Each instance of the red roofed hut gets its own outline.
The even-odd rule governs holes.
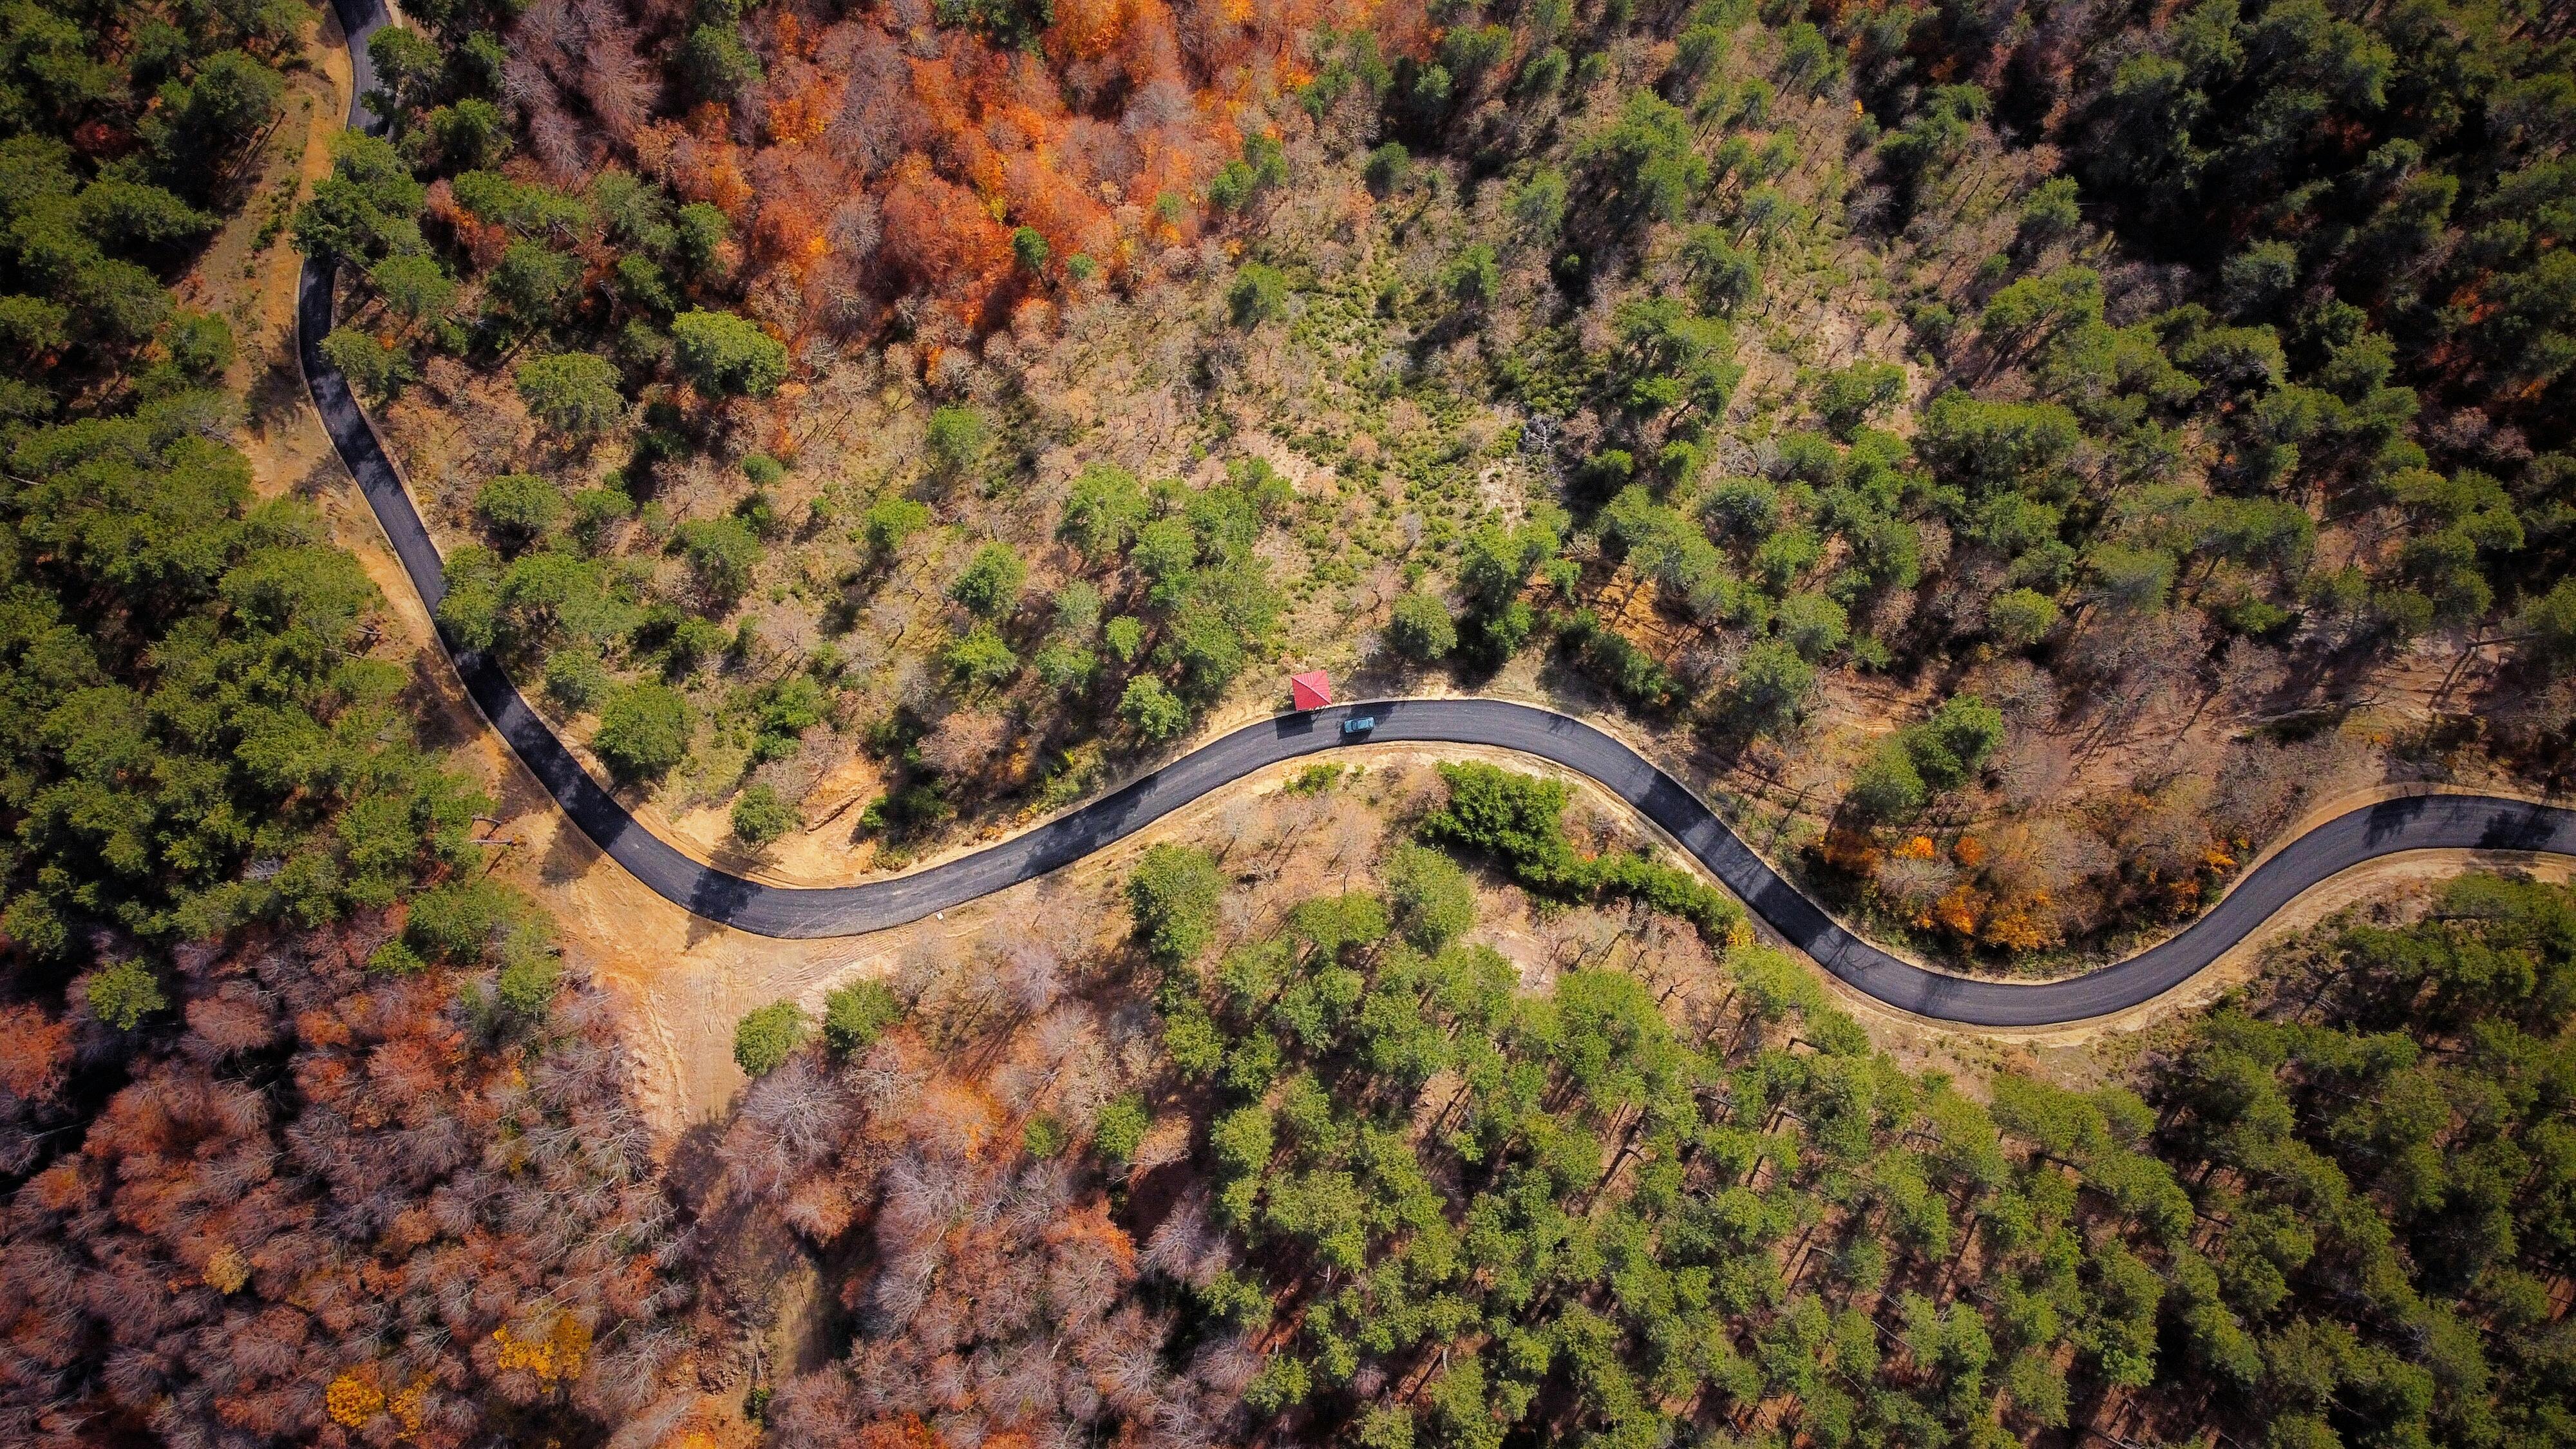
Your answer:
[[[1333,698],[1330,681],[1327,672],[1317,670],[1292,675],[1290,681],[1293,709],[1300,712],[1315,710],[1333,704]]]

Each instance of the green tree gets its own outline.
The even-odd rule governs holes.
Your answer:
[[[2270,240],[2255,243],[2227,258],[2220,268],[2220,285],[2229,313],[2243,321],[2255,321],[2270,315],[2298,291],[2301,279],[2297,249],[2284,241]]]
[[[1128,1093],[1109,1102],[1100,1109],[1093,1126],[1093,1145],[1103,1160],[1114,1167],[1123,1168],[1132,1161],[1152,1126],[1152,1119],[1140,1094]]]
[[[1020,662],[1017,654],[990,623],[979,622],[949,646],[942,656],[942,662],[951,676],[972,690],[994,690],[1006,684],[1018,673]]]
[[[2524,650],[2555,666],[2562,666],[2576,659],[2576,579],[2562,579],[2526,606],[2519,620]]]
[[[434,257],[420,254],[400,254],[386,257],[369,270],[369,278],[390,309],[415,326],[442,321],[455,301],[456,283]]]
[[[1671,74],[1695,95],[1700,86],[1723,71],[1733,52],[1732,33],[1719,15],[1695,13],[1677,36]]]
[[[1458,634],[1449,609],[1435,595],[1417,592],[1404,595],[1394,606],[1387,631],[1388,644],[1406,658],[1421,662],[1434,662],[1446,656],[1456,647]]]
[[[1062,638],[1054,638],[1041,645],[1031,662],[1040,680],[1049,690],[1070,693],[1079,691],[1086,687],[1098,668],[1098,660],[1094,652]]]
[[[933,12],[941,26],[968,28],[978,33],[997,50],[1038,53],[1042,36],[1055,21],[1054,0],[938,0]]]
[[[783,836],[801,822],[796,808],[766,783],[755,783],[741,792],[730,811],[730,825],[736,837],[755,848],[767,845]]]
[[[1426,953],[1436,953],[1476,923],[1476,897],[1473,883],[1459,866],[1442,852],[1407,844],[1389,854],[1383,871],[1396,924],[1409,942]]]
[[[1923,106],[1903,127],[1879,140],[1878,152],[1891,179],[1900,209],[1911,213],[1930,179],[1956,161],[1968,148],[1978,123],[1990,108],[1990,98],[1982,87],[1972,83],[1935,86],[1925,95]]]
[[[752,322],[734,314],[693,309],[674,317],[672,327],[676,359],[684,374],[701,393],[716,396],[768,396],[789,375],[785,346],[760,331]]]
[[[1815,688],[1816,668],[1792,641],[1781,637],[1759,641],[1747,649],[1727,690],[1726,707],[1743,728],[1756,732],[1772,732],[1794,719]]]
[[[1075,478],[1057,532],[1093,560],[1104,559],[1127,547],[1147,512],[1146,499],[1133,474],[1113,463],[1099,462],[1087,465]]]
[[[2191,510],[2189,521],[2196,526],[2199,546],[2214,557],[2254,566],[2278,568],[2294,580],[2304,571],[2314,546],[2315,522],[2304,508],[2283,499],[2207,498]]]
[[[755,757],[763,759],[781,758],[792,753],[801,735],[825,722],[831,713],[831,702],[821,683],[809,672],[799,672],[782,677],[761,690],[756,697],[759,733],[754,744]]]
[[[541,1019],[550,1006],[561,977],[561,961],[550,948],[509,951],[505,954],[495,975],[494,994],[502,1008],[512,1016],[524,1021]]]
[[[1278,140],[1257,134],[1246,138],[1241,158],[1228,163],[1209,184],[1208,193],[1211,205],[1226,211],[1244,211],[1261,192],[1284,184],[1289,176],[1284,149]]]
[[[1268,626],[1276,610],[1276,598],[1263,579],[1229,570],[1215,571],[1195,582],[1194,595],[1169,620],[1166,636],[1156,655],[1158,661],[1178,669],[1180,689],[1187,697],[1203,702],[1214,700],[1239,675],[1249,659],[1248,649]]]
[[[2079,185],[2072,177],[2056,177],[2045,181],[2028,193],[2019,212],[2017,239],[2023,247],[2034,250],[2073,235],[2083,224],[2078,202]]]
[[[1400,142],[1388,141],[1371,151],[1363,167],[1364,182],[1372,192],[1381,197],[1389,196],[1405,188],[1409,183],[1411,172],[1411,155]]]
[[[1022,270],[1032,275],[1042,277],[1051,254],[1049,245],[1044,235],[1035,228],[1023,225],[1014,230],[1011,241],[1014,259]]]
[[[1848,440],[1854,432],[1901,396],[1905,380],[1904,370],[1896,365],[1862,361],[1826,374],[1816,394],[1816,409],[1836,435]]]
[[[409,111],[416,110],[442,77],[446,56],[435,43],[410,26],[391,25],[380,30],[368,40],[367,53],[379,84],[365,99],[371,108],[390,121],[400,121]]]
[[[1145,631],[1142,621],[1131,615],[1120,615],[1110,619],[1104,624],[1102,632],[1103,642],[1121,663],[1133,662],[1142,646]]]
[[[92,181],[77,196],[77,212],[80,229],[95,242],[118,249],[133,250],[163,246],[180,240],[197,238],[214,229],[217,217],[189,206],[177,196],[158,186],[111,176]]]
[[[1071,1133],[1059,1119],[1048,1112],[1032,1113],[1023,1126],[1022,1148],[1032,1157],[1043,1159],[1061,1155],[1071,1144]]]
[[[791,1001],[782,1000],[757,1008],[738,1019],[734,1034],[733,1056],[739,1068],[748,1076],[762,1076],[784,1064],[809,1035],[812,1026],[804,1011]]]
[[[748,522],[736,516],[685,521],[673,532],[670,548],[686,561],[703,596],[720,605],[729,605],[748,590],[764,551]]]
[[[1496,24],[1480,26],[1461,24],[1449,29],[1443,38],[1440,53],[1441,65],[1453,78],[1456,88],[1462,93],[1474,91],[1487,75],[1496,72],[1510,56],[1516,38],[1508,27]]]
[[[70,316],[69,309],[60,303],[29,296],[0,296],[0,343],[28,355],[53,351],[68,346],[72,338],[66,326]]]
[[[2033,1424],[2043,1428],[2063,1427],[2068,1421],[2068,1397],[2064,1374],[2051,1359],[2037,1352],[2026,1352],[2015,1357],[2007,1372],[2006,1385],[2016,1413]]]
[[[2102,542],[2089,551],[2087,559],[2108,604],[2127,613],[2155,613],[2162,609],[2171,591],[2177,569],[2173,554],[2160,549],[2144,549]]]
[[[1082,640],[1090,638],[1100,625],[1102,601],[1099,588],[1087,580],[1075,579],[1067,582],[1055,595],[1054,626],[1057,632],[1067,640]]]
[[[168,999],[155,975],[138,960],[124,959],[105,964],[82,979],[82,996],[91,1015],[101,1022],[122,1031],[130,1031],[142,1023],[145,1018],[166,1008]]]
[[[508,149],[511,141],[510,124],[499,108],[483,98],[468,96],[435,108],[422,117],[420,129],[432,139],[441,165],[461,170],[494,165]]]
[[[1961,694],[1946,700],[1930,719],[1902,734],[1903,745],[1924,785],[1935,792],[1957,788],[1978,770],[2001,742],[2006,728],[2000,711],[1973,694]]]
[[[1872,754],[1854,774],[1846,795],[1846,803],[1864,819],[1882,822],[1905,820],[1920,811],[1928,796],[1926,785],[1903,741],[1890,741]]]
[[[1567,184],[1563,173],[1554,167],[1542,165],[1532,169],[1526,177],[1506,187],[1504,207],[1514,225],[1531,244],[1543,249],[1552,245],[1561,233],[1568,196]]]
[[[1849,638],[1847,613],[1839,603],[1821,594],[1797,593],[1783,599],[1773,617],[1779,637],[1794,647],[1802,659],[1813,662],[1841,647]]]
[[[1710,165],[1695,144],[1692,126],[1685,114],[1647,89],[1629,93],[1615,122],[1576,147],[1575,158],[1589,168],[1605,197],[1612,219],[1632,231],[1657,221],[1677,222],[1710,181]]]
[[[882,980],[867,979],[827,992],[822,1032],[827,1048],[837,1055],[850,1055],[870,1048],[903,1014],[902,1002]]]
[[[712,277],[722,256],[722,250],[730,236],[730,222],[722,210],[708,202],[696,202],[682,207],[673,215],[672,240],[679,261],[689,276]]]
[[[934,474],[944,480],[953,482],[964,477],[980,463],[990,443],[990,431],[983,414],[977,409],[966,406],[944,406],[934,410],[929,421],[926,442]]]
[[[579,275],[578,259],[532,240],[513,241],[486,281],[486,294],[498,302],[511,318],[527,326],[542,327],[554,325]]]
[[[1156,519],[1138,528],[1129,560],[1150,585],[1149,599],[1158,605],[1171,606],[1187,596],[1200,556],[1200,541],[1184,518]]]
[[[2038,343],[2102,323],[2103,292],[2099,274],[2089,268],[2070,266],[2017,280],[1995,293],[1981,313],[1980,329],[1999,352],[2017,356],[2027,352]]]
[[[1497,300],[1501,290],[1501,276],[1496,251],[1490,243],[1476,242],[1461,250],[1448,269],[1446,283],[1450,296],[1468,307],[1485,307]]]
[[[1520,596],[1535,571],[1553,561],[1561,548],[1560,515],[1541,515],[1513,529],[1490,523],[1477,528],[1468,535],[1460,556],[1459,585],[1465,607],[1468,641],[1480,661],[1495,666],[1522,647],[1536,626],[1535,612]]]
[[[326,359],[348,379],[352,388],[380,399],[393,397],[419,374],[407,349],[382,341],[357,327],[338,326],[322,340],[321,349]]]
[[[1986,619],[1988,629],[1998,643],[2009,649],[2026,649],[2038,643],[2054,630],[2059,620],[2058,606],[2046,595],[2024,587],[2006,591],[1995,596],[1988,604]]]
[[[1663,297],[1643,297],[1621,303],[1612,313],[1613,330],[1622,345],[1613,365],[1625,388],[1624,402],[1631,410],[1650,418],[1697,416],[1708,420],[1722,415],[1744,370],[1733,361],[1733,335],[1723,322],[1695,315],[1687,306]]]
[[[900,495],[890,495],[873,502],[862,517],[861,534],[871,550],[881,555],[892,554],[900,548],[904,540],[932,523],[933,515],[926,504]]]
[[[155,98],[159,104],[142,118],[136,132],[160,179],[200,199],[210,195],[226,168],[223,164],[277,115],[286,84],[282,75],[238,48],[203,56],[186,79],[165,81]]]
[[[634,253],[619,258],[614,271],[617,298],[626,308],[637,313],[659,315],[676,311],[678,304],[677,297],[663,268],[651,258]],[[638,316],[629,326],[628,336],[639,341],[639,351],[658,355],[660,343],[643,324],[646,319]]]
[[[732,25],[701,24],[690,32],[680,51],[680,68],[695,96],[704,101],[729,102],[763,79],[766,68]]]
[[[1186,965],[1202,955],[1214,938],[1222,883],[1214,857],[1194,847],[1162,844],[1148,848],[1129,879],[1127,892],[1137,937],[1155,964],[1170,969]]]
[[[1189,707],[1158,678],[1148,674],[1139,674],[1130,680],[1122,693],[1118,707],[1119,717],[1147,741],[1159,742],[1178,737],[1188,728],[1190,717]]]
[[[534,911],[531,903],[514,889],[488,878],[449,880],[412,898],[403,938],[422,958],[454,964],[474,964],[488,957],[499,940],[526,924]]]
[[[649,780],[667,772],[685,758],[695,726],[694,713],[686,697],[671,687],[653,683],[630,686],[613,697],[602,710],[600,725],[592,741],[592,750],[620,779]]]
[[[1684,238],[1682,252],[1695,291],[1705,309],[1723,315],[1732,315],[1759,299],[1761,291],[1761,267],[1755,250],[1737,246],[1722,228],[1706,224],[1690,227]]]
[[[1227,293],[1229,314],[1236,326],[1251,329],[1285,315],[1287,285],[1285,275],[1276,268],[1257,262],[1248,262],[1241,267]]]
[[[547,694],[564,708],[577,712],[590,710],[607,698],[613,686],[612,676],[597,654],[586,648],[577,646],[559,649],[548,658],[543,675]]]
[[[1277,1152],[1277,1128],[1272,1110],[1256,1104],[1237,1108],[1217,1120],[1209,1129],[1210,1152],[1219,1171],[1229,1178],[1242,1179],[1256,1176],[1268,1167]]]
[[[1791,89],[1811,94],[1822,90],[1839,78],[1842,72],[1841,56],[1814,24],[1802,21],[1790,25],[1785,34],[1780,73]]]
[[[949,589],[950,597],[974,614],[985,619],[1005,619],[1016,611],[1028,571],[1016,550],[996,541],[980,548]]]
[[[314,183],[312,198],[295,212],[293,228],[299,249],[310,255],[363,261],[426,250],[416,221],[427,193],[390,143],[352,128],[337,133],[332,140],[333,174]]]
[[[2022,491],[2044,500],[2069,495],[2075,486],[2064,470],[2084,438],[2081,425],[2072,412],[2059,404],[1983,402],[1955,390],[1940,393],[1926,406],[1915,444],[1917,455],[1940,476],[1965,487],[1973,498],[2000,491]]]
[[[503,474],[487,481],[475,496],[475,512],[484,525],[510,549],[521,548],[551,532],[564,518],[567,504],[559,487],[550,480],[533,474]]]
[[[521,364],[515,372],[516,388],[532,415],[552,430],[574,437],[589,438],[606,431],[623,417],[627,404],[618,390],[615,370],[606,359],[587,353],[566,353],[535,358]]]

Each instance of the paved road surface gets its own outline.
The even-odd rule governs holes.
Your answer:
[[[1059,868],[1259,768],[1341,747],[1340,723],[1356,709],[1376,717],[1375,741],[1463,743],[1520,751],[1591,777],[1680,842],[1771,927],[1849,985],[1905,1012],[1972,1025],[2027,1028],[2097,1017],[2144,1002],[2188,979],[2308,887],[2363,861],[2412,849],[2451,848],[2576,854],[2576,810],[2474,796],[2419,796],[2356,810],[2313,829],[2259,867],[2192,927],[2140,955],[2084,976],[2035,986],[1973,981],[1911,965],[1854,936],[1762,862],[1695,794],[1598,729],[1546,710],[1495,700],[1401,700],[1274,718],[1236,731],[1099,800],[978,853],[896,878],[837,888],[780,888],[746,881],[692,859],[638,824],[527,706],[499,665],[476,651],[451,651],[455,667],[477,705],[576,825],[618,863],[661,896],[703,917],[762,936],[804,938],[858,934],[912,921]],[[308,262],[299,295],[299,346],[309,389],[335,447],[357,480],[419,594],[434,609],[445,591],[440,559],[414,506],[344,379],[318,352],[332,321],[333,270]],[[369,74],[363,39],[384,23],[382,0],[337,0],[364,90]]]

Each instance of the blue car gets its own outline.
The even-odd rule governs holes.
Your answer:
[[[1364,736],[1373,730],[1377,722],[1373,716],[1355,716],[1345,720],[1341,727],[1341,733],[1346,739]]]

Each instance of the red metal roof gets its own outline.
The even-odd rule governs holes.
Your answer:
[[[1318,670],[1295,674],[1290,679],[1293,707],[1300,712],[1329,706],[1333,701],[1330,681],[1326,672]]]

